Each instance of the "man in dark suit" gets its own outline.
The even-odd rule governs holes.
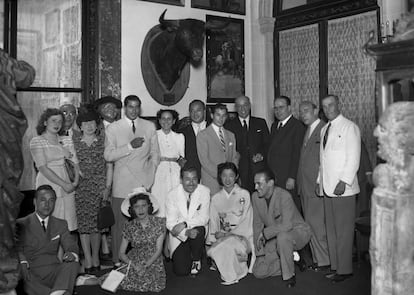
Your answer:
[[[320,160],[319,156],[320,152],[320,133],[322,128],[326,123],[318,118],[318,109],[316,105],[309,101],[302,101],[299,107],[300,118],[307,127],[301,151],[297,180],[298,190],[302,204],[303,213],[305,221],[311,226],[313,233],[310,243],[312,253],[313,261],[312,269],[316,271],[324,271],[329,270],[330,264],[326,232],[324,206],[323,198],[318,197],[315,191],[315,183],[318,177]]]
[[[238,117],[225,123],[225,128],[234,133],[236,138],[236,147],[240,155],[239,164],[239,170],[242,187],[246,189],[251,193],[254,192],[254,173],[265,168],[267,148],[269,137],[269,131],[265,120],[260,118],[250,116],[251,105],[249,97],[245,96],[240,96],[235,101],[235,108],[238,114]]]
[[[298,198],[296,190],[296,180],[298,169],[300,153],[304,135],[305,133],[305,127],[300,121],[293,117],[291,109],[291,99],[285,96],[281,96],[274,99],[274,111],[277,121],[272,124],[271,131],[270,142],[267,159],[268,166],[276,176],[276,185],[289,191],[299,211],[302,212],[300,199]]]
[[[56,199],[56,195],[52,187],[48,185],[42,185],[36,190],[34,202],[35,206],[35,212],[23,218],[17,220],[17,235],[18,233],[17,245],[21,267],[22,276],[24,280],[25,291],[30,295],[59,294],[72,294],[79,268],[78,248],[76,238],[69,233],[67,222],[64,220],[50,216],[54,209]],[[63,249],[63,263],[57,257],[60,245]]]
[[[205,105],[201,100],[193,100],[189,106],[189,111],[191,122],[192,123],[178,131],[183,134],[185,138],[185,157],[187,161],[187,165],[197,168],[198,175],[201,175],[201,166],[199,158],[198,158],[196,142],[196,137],[198,133],[206,128],[205,113],[206,110]]]

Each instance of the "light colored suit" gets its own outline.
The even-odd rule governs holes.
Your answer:
[[[324,196],[327,236],[329,255],[332,270],[336,270],[337,274],[348,274],[352,273],[352,252],[354,235],[356,194],[360,192],[357,176],[357,172],[359,167],[361,146],[360,132],[358,126],[354,123],[339,114],[331,123],[325,148],[323,145],[323,141],[327,128],[329,124],[325,125],[321,131],[320,160],[320,170],[318,178],[320,190],[320,194]],[[340,180],[346,183],[344,195],[336,196],[334,193],[335,188]]]
[[[211,195],[216,194],[220,189],[217,179],[217,165],[226,162],[232,162],[238,166],[239,156],[236,150],[236,141],[233,133],[223,128],[225,147],[225,151],[224,151],[218,136],[211,124],[210,126],[203,130],[198,134],[196,139],[198,156],[201,164],[201,183],[209,188]]]
[[[123,226],[126,221],[126,217],[122,215],[120,208],[122,202],[134,188],[143,186],[148,190],[153,184],[155,172],[159,162],[160,155],[157,137],[154,124],[138,117],[135,121],[136,130],[134,135],[130,122],[126,117],[108,125],[105,131],[106,135],[104,157],[106,161],[114,163],[114,167],[112,187],[112,208],[114,212],[115,222],[111,229],[112,237],[112,251],[113,255],[112,259],[114,263],[119,262],[119,248],[121,243]],[[144,142],[141,147],[134,149],[130,146],[130,142],[137,137],[144,137]]]
[[[159,162],[159,146],[154,124],[149,121],[137,118],[135,124],[136,130],[134,135],[129,121],[125,117],[109,125],[106,130],[106,139],[104,156],[106,161],[110,162],[114,162],[114,167],[112,195],[116,198],[125,198],[134,188],[142,186],[148,189],[152,186],[154,179],[155,171]],[[131,150],[128,145],[135,137],[144,137],[145,141],[141,147]]]
[[[72,294],[79,268],[79,262],[69,262],[61,263],[57,257],[60,245],[65,252],[72,252],[78,254],[78,248],[76,240],[73,235],[70,234],[66,220],[60,219],[49,215],[49,219],[46,232],[44,231],[40,222],[35,213],[32,213],[27,216],[17,220],[17,245],[20,261],[28,261],[30,269],[31,279],[25,282],[25,291],[30,295],[34,294],[39,295],[49,294],[53,291],[58,290],[68,290],[68,294]]]
[[[185,233],[186,230],[201,226],[207,227],[208,221],[209,221],[210,191],[206,186],[199,184],[196,189],[191,195],[189,209],[187,209],[187,204],[188,194],[183,187],[181,184],[169,192],[166,201],[166,225],[169,232],[168,246],[171,258],[175,250],[181,243],[187,240]],[[177,237],[174,237],[171,232],[175,225],[176,225],[182,222],[187,222],[187,228],[183,229]]]
[[[328,250],[326,232],[324,206],[324,202],[323,198],[317,196],[315,192],[315,185],[319,170],[320,158],[320,132],[325,123],[324,121],[320,121],[317,125],[308,139],[304,138],[300,157],[297,180],[298,190],[302,204],[303,213],[306,222],[311,226],[313,233],[310,244],[313,256],[313,262],[320,266],[325,266],[330,264]]]
[[[265,198],[259,198],[257,191],[252,195],[253,215],[253,232],[254,242],[256,245],[259,235],[263,232],[266,242],[264,249],[261,251],[256,250],[256,260],[253,269],[253,274],[259,278],[263,278],[282,274],[283,279],[286,280],[290,278],[295,274],[294,270],[293,251],[302,249],[309,241],[311,236],[311,230],[308,224],[304,221],[295,204],[289,192],[279,187],[275,187],[268,207]]]

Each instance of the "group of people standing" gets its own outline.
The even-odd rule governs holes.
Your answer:
[[[274,99],[274,112],[277,120],[272,126],[270,134],[265,120],[250,115],[251,101],[245,95],[236,99],[235,106],[238,117],[228,121],[227,107],[219,103],[211,109],[211,125],[206,124],[206,105],[198,99],[189,104],[189,123],[173,132],[179,116],[173,109],[162,109],[157,114],[157,120],[161,128],[157,131],[154,124],[140,117],[141,101],[136,95],[129,95],[123,101],[125,116],[119,119],[122,102],[112,97],[105,97],[96,101],[95,108],[82,111],[77,114],[74,105],[65,105],[58,109],[48,109],[42,114],[37,127],[38,136],[31,139],[30,148],[37,169],[36,188],[48,184],[55,195],[53,216],[67,221],[67,231],[78,231],[85,259],[84,263],[85,271],[99,270],[99,250],[105,236],[97,227],[97,213],[103,201],[110,200],[116,223],[111,227],[112,257],[115,268],[123,262],[130,264],[129,276],[120,284],[123,289],[137,291],[159,291],[165,288],[166,277],[162,262],[162,253],[171,258],[176,275],[198,275],[204,251],[212,260],[210,267],[219,271],[224,284],[233,284],[251,272],[258,278],[281,275],[288,288],[296,286],[293,252],[301,250],[309,243],[313,259],[306,265],[316,271],[324,271],[333,282],[340,282],[352,276],[352,249],[355,212],[355,197],[359,190],[357,176],[360,154],[360,136],[358,127],[340,114],[339,98],[330,94],[321,101],[328,125],[318,118],[318,109],[313,103],[305,101],[300,104],[300,121],[293,117],[290,98],[283,96]],[[65,160],[72,161],[75,172],[72,180],[65,169]],[[43,219],[37,209],[38,191],[35,202],[38,219]],[[75,117],[79,130],[75,130]]]

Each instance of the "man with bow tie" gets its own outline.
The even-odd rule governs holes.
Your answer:
[[[25,291],[30,295],[41,295],[48,294],[55,295],[72,294],[79,268],[78,246],[75,236],[70,234],[66,221],[52,216],[56,199],[56,195],[52,187],[48,185],[43,185],[37,188],[34,201],[35,207],[35,212],[27,216],[17,220],[17,245]],[[63,249],[63,261],[58,260],[58,253],[60,245]]]

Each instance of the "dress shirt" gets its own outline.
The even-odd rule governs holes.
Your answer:
[[[42,219],[36,212],[36,215],[41,225],[43,220],[44,221],[44,225],[47,230],[49,218],[49,216],[44,219]]]
[[[245,117],[247,118],[242,118],[238,116],[238,117],[240,121],[242,127],[244,125],[244,121],[246,121],[247,128],[249,128],[249,124],[250,116]]]
[[[311,124],[309,128],[310,128],[309,137],[305,140],[309,139],[315,129],[319,123],[320,121],[319,117],[318,119],[317,119]]]
[[[213,129],[220,140],[220,128],[222,128],[223,131],[224,127],[218,127],[218,126],[213,123],[210,125],[214,128]],[[225,138],[224,131],[223,132],[223,138]]]
[[[285,126],[285,125],[292,116],[292,114],[287,117],[287,118],[282,121],[279,121],[283,124],[280,126],[280,128],[284,126]]]
[[[191,122],[192,127],[195,134],[196,135],[201,131],[205,129],[206,127],[206,121],[203,121],[200,123]]]

